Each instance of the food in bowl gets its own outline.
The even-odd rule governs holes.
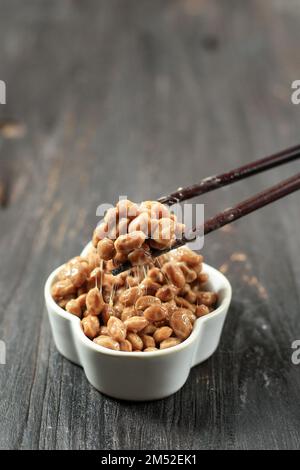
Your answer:
[[[122,234],[117,236],[114,240],[105,236],[101,239],[99,229],[96,237],[94,232],[92,245],[85,256],[77,256],[66,263],[57,274],[51,289],[52,296],[58,305],[72,315],[79,317],[84,334],[96,344],[112,350],[129,352],[133,351],[148,352],[169,348],[177,345],[189,337],[196,319],[213,311],[217,303],[217,293],[205,290],[208,275],[202,271],[203,257],[184,246],[154,259],[151,258],[150,246],[158,247],[157,242],[143,232],[145,236],[142,245],[128,244],[123,257],[118,256],[124,239]],[[130,270],[114,276],[112,272],[116,265],[125,260],[124,256],[134,264]],[[159,221],[166,218],[167,213],[158,208],[155,220]],[[172,238],[168,239],[169,246],[174,242],[176,233],[172,232]],[[123,206],[117,206],[117,220],[120,221],[120,211]],[[147,201],[147,207],[154,203]],[[128,207],[130,201],[126,201]],[[136,217],[140,217],[141,211]]]

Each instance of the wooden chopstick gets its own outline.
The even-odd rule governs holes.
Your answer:
[[[206,235],[250,213],[290,194],[300,189],[300,172],[298,174],[288,179],[283,181],[278,184],[259,193],[250,198],[243,201],[231,208],[227,209],[204,222],[203,226],[197,227],[189,232],[189,234],[181,239],[176,241],[176,243],[166,250],[152,250],[150,255],[154,258],[162,255],[170,251],[180,247],[194,240],[197,236],[202,234]],[[116,275],[133,267],[128,261],[112,271],[112,274]]]
[[[158,201],[164,204],[172,205],[197,196],[202,195],[211,191],[228,185],[246,178],[276,167],[300,158],[300,145],[296,145],[296,146],[286,149],[280,152],[256,161],[250,163],[226,173],[205,178],[198,183],[187,187],[178,189],[177,191],[158,199]]]

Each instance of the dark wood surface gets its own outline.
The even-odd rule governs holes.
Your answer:
[[[218,351],[205,363],[193,369],[185,386],[176,395],[161,401],[149,403],[123,403],[103,396],[89,385],[82,370],[61,357],[54,346],[44,305],[43,284],[51,270],[80,251],[89,238],[96,221],[96,207],[102,202],[114,202],[117,194],[125,194],[136,201],[157,197],[209,175],[221,172],[300,142],[300,107],[291,104],[291,82],[300,78],[300,1],[178,0],[26,0],[0,0],[0,78],[7,83],[7,105],[0,105],[0,182],[1,190],[0,225],[0,294],[1,302],[0,339],[6,342],[7,364],[0,366],[0,448],[11,449],[209,449],[298,448],[300,440],[300,366],[291,364],[292,342],[300,337],[299,297],[300,249],[299,193],[236,222],[231,229],[207,236],[203,252],[207,262],[226,271],[233,287],[233,301]],[[203,197],[207,217],[299,170],[299,164],[295,163]]]

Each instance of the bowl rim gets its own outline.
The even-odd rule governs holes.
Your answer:
[[[177,353],[186,348],[196,341],[199,333],[203,324],[215,317],[223,313],[230,305],[232,294],[232,288],[230,283],[225,275],[215,268],[203,262],[203,271],[208,273],[211,276],[220,280],[222,285],[221,288],[224,289],[224,298],[218,307],[212,312],[202,317],[196,319],[192,332],[188,338],[181,343],[173,347],[160,350],[147,352],[139,351],[128,352],[124,351],[117,351],[106,348],[95,343],[85,335],[81,326],[79,318],[67,312],[55,302],[51,294],[51,286],[56,275],[63,265],[60,266],[51,272],[46,281],[44,289],[44,292],[46,304],[51,310],[48,315],[53,315],[53,311],[59,316],[69,321],[71,325],[73,325],[79,340],[87,347],[96,352],[111,356],[127,358],[127,357],[148,359]]]

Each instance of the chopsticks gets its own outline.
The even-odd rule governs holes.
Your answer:
[[[300,189],[300,172],[298,174],[247,199],[230,208],[223,211],[204,222],[202,226],[191,229],[188,234],[175,242],[172,246],[165,250],[151,250],[151,256],[155,258],[184,245],[189,242],[193,241],[199,235],[206,235],[250,213],[290,194]],[[273,155],[249,164],[227,173],[217,176],[206,178],[198,184],[181,189],[167,196],[162,197],[157,201],[170,205],[200,195],[227,185],[258,173],[262,172],[293,160],[299,159],[300,155],[300,145],[298,145]],[[126,262],[112,271],[112,274],[116,275],[133,267],[130,263]]]

